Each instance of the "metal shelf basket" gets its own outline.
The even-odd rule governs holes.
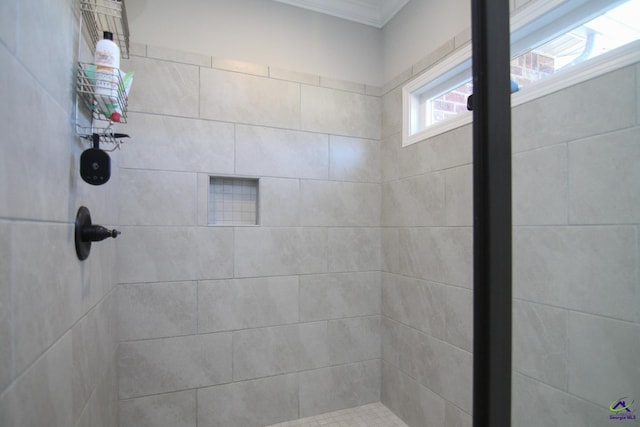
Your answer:
[[[106,31],[113,33],[113,40],[120,48],[122,58],[129,59],[129,51],[130,37],[125,5],[124,0],[80,0],[83,21],[85,22],[88,33],[94,46],[97,42],[103,38],[103,32]]]
[[[127,100],[124,89],[124,84],[119,73],[116,73],[107,80],[104,76],[96,72],[93,64],[79,62],[76,86],[76,91],[87,109],[91,112],[92,116],[95,120],[106,121],[111,121],[109,116],[105,115],[105,104],[116,105],[121,115],[119,123],[127,123]],[[114,85],[117,79],[117,88],[110,90],[110,95],[104,95],[96,93],[96,87]]]

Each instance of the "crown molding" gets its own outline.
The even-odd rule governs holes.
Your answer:
[[[273,0],[275,1],[345,19],[378,28],[382,28],[397,13],[407,4],[409,0]]]

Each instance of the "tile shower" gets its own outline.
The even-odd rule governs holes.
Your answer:
[[[317,415],[381,402],[409,426],[471,426],[471,130],[468,126],[406,148],[400,149],[400,87],[407,79],[469,39],[461,33],[411,70],[381,88],[137,44],[126,67],[137,72],[127,132],[136,139],[114,156],[115,174],[109,186],[88,189],[76,180],[76,160],[82,148],[67,125],[72,97],[56,83],[65,80],[68,70],[59,57],[74,59],[73,48],[60,47],[45,74],[27,48],[51,33],[74,41],[72,14],[57,8],[55,26],[42,15],[52,11],[6,1],[1,10],[11,24],[0,26],[0,63],[5,71],[0,89],[16,108],[3,107],[4,118],[21,129],[3,142],[0,222],[0,425],[105,426],[119,426],[259,426],[303,418],[311,425]],[[611,399],[640,393],[635,357],[640,346],[638,169],[640,126],[640,65],[627,67],[514,109],[514,426],[603,426]],[[209,227],[208,194],[211,175],[260,178],[260,226]],[[73,214],[80,203],[90,205],[103,224],[117,225],[124,233],[117,241],[98,246],[84,265],[76,261],[71,236]],[[42,34],[14,24],[27,19],[46,23]],[[52,166],[47,177],[25,173],[30,164]],[[32,127],[33,108],[47,126]]]
[[[176,408],[194,408],[181,420],[186,425],[223,426],[267,425],[380,401],[381,374],[380,181],[380,141],[381,102],[379,88],[287,72],[285,79],[273,68],[245,63],[240,74],[236,62],[215,61],[203,55],[185,62],[186,54],[138,44],[126,67],[136,70],[141,82],[130,104],[128,132],[139,135],[121,159],[120,192],[120,225],[131,240],[119,242],[120,284],[118,294],[120,342],[118,361],[121,426],[155,425],[158,407],[170,417]],[[259,226],[209,226],[210,176],[222,176],[259,177]],[[175,99],[173,103],[158,103],[158,99]],[[180,84],[161,83],[171,77]]]

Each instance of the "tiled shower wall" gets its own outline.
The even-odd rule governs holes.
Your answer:
[[[125,238],[119,240],[119,405],[121,426],[260,426],[378,401],[380,397],[380,142],[381,105],[379,88],[276,69],[135,44],[132,57],[121,66],[136,72],[126,130],[133,140],[122,149],[120,221]],[[260,179],[260,226],[207,226],[207,195],[210,175],[256,177]]]
[[[640,177],[640,65],[629,66],[525,104],[513,109],[513,219],[514,223],[513,382],[513,425],[523,426],[608,426],[610,404],[621,397],[640,396],[640,371],[635,368],[640,347],[640,285],[639,271]],[[382,402],[411,426],[471,426],[472,358],[472,208],[471,125],[466,126],[405,148],[401,148],[401,83],[454,50],[466,37],[460,35],[383,89],[382,174]]]
[[[382,122],[382,207],[381,211],[382,265],[382,321],[381,325],[382,369],[381,401],[411,427],[438,426],[471,426],[472,386],[472,158],[472,128],[468,125],[402,149],[402,84],[469,41],[470,33],[464,31],[384,87]]]
[[[513,394],[514,398],[513,422],[523,426],[552,425],[600,426],[609,424],[609,404],[620,398],[640,395],[640,370],[628,368],[636,364],[640,342],[640,294],[638,234],[640,221],[640,170],[637,165],[640,158],[640,64],[620,69],[515,108],[513,112],[514,256],[513,356],[514,360]]]
[[[78,20],[77,2],[69,0],[53,2],[29,2],[10,0],[0,2],[0,93],[3,101],[0,109],[4,124],[0,147],[0,426],[117,427],[116,329],[115,316],[116,261],[115,244],[112,240],[94,244],[89,258],[82,262],[77,259],[74,244],[74,221],[78,207],[84,205],[90,208],[94,222],[108,226],[118,223],[118,156],[113,154],[113,175],[110,182],[101,187],[90,186],[81,180],[78,173],[79,155],[89,145],[75,136],[74,81],[78,48]]]

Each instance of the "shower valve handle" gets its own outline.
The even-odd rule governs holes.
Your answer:
[[[115,229],[110,230],[100,225],[86,225],[83,227],[81,232],[82,236],[82,240],[86,242],[96,242],[104,240],[110,237],[115,238],[121,233]]]

